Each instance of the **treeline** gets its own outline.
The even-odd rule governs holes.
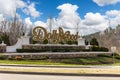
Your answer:
[[[16,12],[14,16],[15,17],[9,18],[11,19],[4,18],[4,20],[0,21],[0,44],[3,40],[5,44],[6,43],[8,45],[14,45],[17,41],[17,39],[21,37],[26,31],[26,24],[22,21],[16,16]]]
[[[99,32],[85,36],[85,37],[88,41],[94,37],[95,38],[98,40],[100,46],[103,46],[109,48],[109,50],[110,50],[112,46],[116,46],[117,47],[117,51],[120,52],[120,25],[117,26],[117,27],[113,29],[110,27],[103,31],[104,32]]]

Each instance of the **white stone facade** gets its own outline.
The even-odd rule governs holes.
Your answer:
[[[23,45],[27,44],[25,45],[30,44],[29,39],[29,37],[27,36],[21,36],[23,37],[19,38],[16,44],[12,46],[7,46],[6,48],[6,52],[16,52],[16,49],[21,49],[23,44],[25,44]]]
[[[85,46],[85,39],[81,37],[79,38],[78,39],[78,46]]]

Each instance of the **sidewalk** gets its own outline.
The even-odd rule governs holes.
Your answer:
[[[120,66],[64,66],[60,65],[62,66],[50,65],[23,65],[9,64],[11,65],[4,64],[0,64],[0,73],[5,73],[20,74],[31,74],[40,75],[38,74],[43,75],[41,74],[46,75],[63,75],[78,76],[107,76],[112,77],[110,76],[115,77],[120,77]]]
[[[96,65],[98,66],[85,65],[86,66],[82,65],[72,65],[74,66],[68,65],[36,65],[32,64],[34,65],[24,64],[0,64],[0,66],[10,66],[14,67],[12,66],[17,67],[46,67],[57,68],[55,67],[60,68],[119,68],[120,70],[120,66],[105,66],[99,65],[101,66]]]
[[[67,76],[90,76],[95,77],[93,76],[98,77],[120,77],[120,74],[82,74],[68,73],[53,73],[39,72],[21,72],[7,71],[0,71],[0,73],[4,73],[13,74],[24,74],[37,75],[54,75]]]

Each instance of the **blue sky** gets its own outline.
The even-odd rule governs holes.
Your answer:
[[[47,0],[49,1],[43,0],[30,0],[30,2],[35,2],[36,6],[35,6],[38,11],[42,12],[42,15],[38,18],[36,19],[39,19],[43,21],[46,21],[49,16],[56,17],[58,17],[58,15],[60,11],[60,10],[57,9],[58,6],[63,4],[68,3],[75,5],[77,5],[79,7],[77,11],[82,19],[84,19],[84,15],[85,17],[86,13],[91,12],[95,13],[98,12],[102,14],[105,14],[106,11],[111,10],[120,10],[120,4],[118,3],[114,5],[115,4],[111,5],[103,6],[102,7],[97,5],[94,1],[93,3],[93,0]]]
[[[1,4],[0,13],[0,18],[2,21],[2,18],[7,18],[13,14],[12,11],[15,7],[17,10],[17,14],[20,19],[24,21],[27,25],[27,27],[39,25],[39,26],[43,26],[47,28],[48,26],[49,19],[48,18],[52,16],[53,17],[54,25],[54,26],[56,30],[58,26],[62,26],[65,30],[69,30],[74,33],[75,31],[75,29],[74,29],[77,23],[79,23],[79,30],[82,35],[83,33],[83,35],[105,30],[109,26],[108,22],[111,21],[110,25],[113,29],[114,28],[120,23],[120,0],[0,0],[0,6]],[[9,4],[5,4],[8,3],[9,1]],[[16,6],[13,6],[14,5]],[[12,13],[9,13],[10,12]]]

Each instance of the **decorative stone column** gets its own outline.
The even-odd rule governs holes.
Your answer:
[[[79,38],[78,39],[78,46],[86,46],[85,43],[85,39],[81,37]]]

